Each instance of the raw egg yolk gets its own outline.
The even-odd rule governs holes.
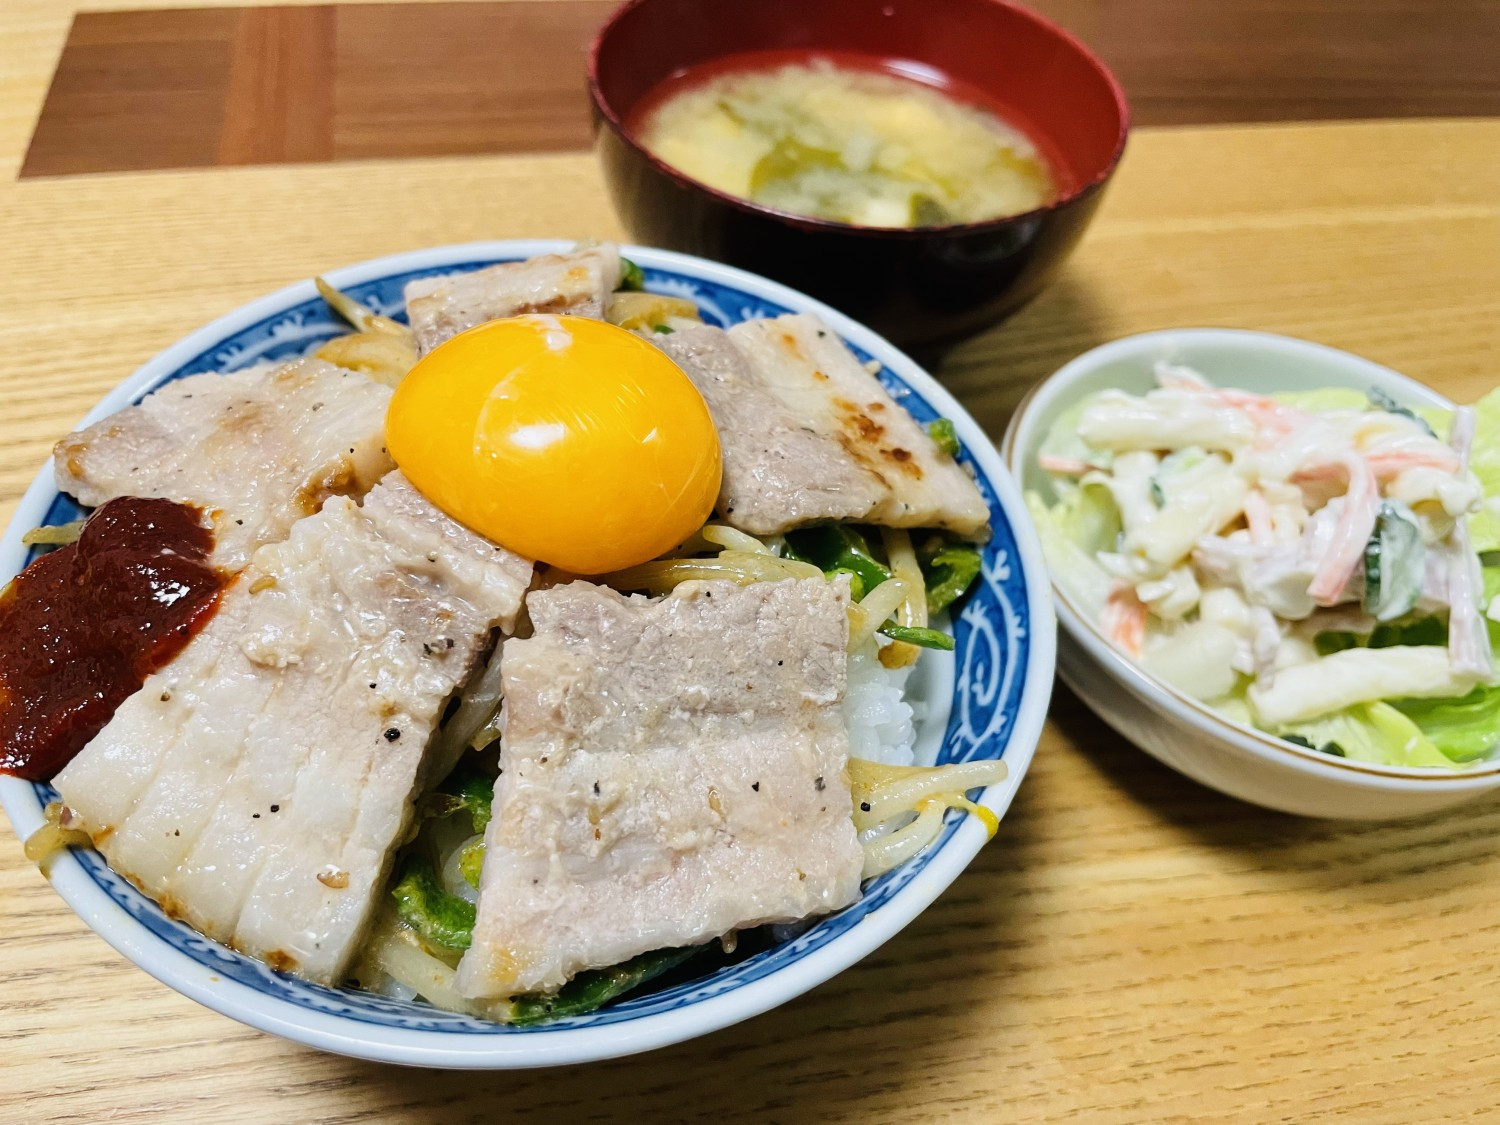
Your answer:
[[[565,316],[527,315],[487,323],[452,338],[421,359],[398,386],[388,409],[386,432],[388,450],[413,485],[440,509],[475,531],[520,554],[583,575],[600,574],[650,560],[689,538],[709,517],[721,486],[721,453],[717,432],[702,396],[679,367],[661,351],[633,333],[601,321]]]

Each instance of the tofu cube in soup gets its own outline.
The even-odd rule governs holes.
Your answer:
[[[556,989],[580,971],[617,964],[647,951],[700,944],[737,929],[825,914],[858,899],[863,857],[851,818],[847,738],[840,707],[845,690],[848,584],[811,579],[739,586],[725,581],[687,582],[664,598],[627,597],[582,581],[532,594],[527,600],[535,635],[507,642],[501,659],[507,716],[472,945],[459,967],[459,990],[472,998],[492,998]]]
[[[489,644],[493,628],[511,628],[531,577],[531,564],[463,528],[426,501],[396,471],[371,491],[362,507],[339,497],[293,527],[287,540],[258,550],[251,565],[224,591],[219,611],[179,655],[123,704],[110,722],[53,782],[115,870],[199,931],[280,968],[321,983],[338,983],[355,953],[411,819],[414,796],[453,764],[429,762],[429,742],[448,702]]]
[[[503,263],[478,270],[409,282],[405,290],[408,318],[423,354],[461,332],[493,320],[530,313],[566,314],[597,319],[604,318],[610,294],[620,284],[621,264],[617,247],[608,244],[562,255],[546,255],[519,262]]]
[[[53,451],[58,488],[92,507],[121,496],[164,498],[201,507],[214,528],[213,563],[232,573],[243,568],[257,547],[282,540],[295,522],[317,511],[330,495],[361,496],[394,466],[384,445],[384,416],[392,391],[364,375],[310,358],[279,366],[263,365],[225,374],[207,373],[172,381],[136,404],[60,440]]]
[[[689,330],[655,341],[680,364],[705,397],[720,433],[724,471],[718,511],[726,523],[753,535],[772,535],[817,522],[850,521],[908,528],[944,528],[969,537],[983,533],[989,512],[975,482],[892,397],[834,333],[809,313],[743,322],[724,332],[711,328]]]

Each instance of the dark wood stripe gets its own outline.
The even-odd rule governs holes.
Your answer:
[[[332,6],[241,9],[229,47],[230,59],[223,96],[223,122],[217,154],[219,164],[250,164],[331,160],[334,155],[335,83],[328,64],[335,51],[335,10]]]
[[[80,13],[73,24],[27,155],[21,176],[216,165],[582,149],[590,142],[582,63],[582,47],[613,5],[612,0],[494,0],[487,2]],[[1093,44],[1122,78],[1139,124],[1205,123],[1364,117],[1500,114],[1500,4],[1492,0],[1238,0],[1038,0],[1036,5]]]
[[[215,164],[224,121],[225,79],[238,13],[231,10],[187,10],[169,13],[79,15],[74,21],[34,135],[21,176]]]
[[[504,152],[577,150],[590,147],[591,137],[583,49],[614,4],[613,0],[571,0],[564,2],[507,2],[428,5],[351,5],[338,8],[335,146],[338,159]]]
[[[478,153],[577,150],[591,143],[582,63],[585,44],[614,5],[613,0],[572,0],[550,3],[504,0],[490,3],[399,4],[81,13],[75,18],[23,165],[22,177],[161,168]]]
[[[1159,125],[1404,117],[1437,117],[1500,114],[1500,4],[1492,0],[1036,0],[1029,5],[1050,15],[1094,46],[1115,71],[1129,95],[1138,123]]]

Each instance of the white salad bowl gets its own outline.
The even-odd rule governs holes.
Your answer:
[[[51,884],[87,924],[132,962],[182,994],[246,1024],[310,1046],[366,1059],[427,1066],[502,1069],[578,1063],[651,1049],[714,1031],[777,1006],[853,965],[908,924],[958,876],[987,839],[981,822],[951,813],[938,840],[918,857],[866,883],[861,901],[778,944],[696,978],[636,994],[598,1011],[527,1028],[502,1026],[417,1004],[301,982],[203,937],[163,912],[116,874],[90,849],[73,850],[51,860]],[[977,798],[998,816],[1005,813],[1028,767],[1045,718],[1055,666],[1055,622],[1042,554],[1021,499],[984,432],[928,374],[876,334],[816,300],[748,273],[685,255],[627,246],[623,251],[644,269],[649,290],[694,299],[708,322],[722,325],[795,311],[815,312],[864,360],[877,362],[884,385],[921,421],[951,418],[990,510],[994,536],[984,552],[982,576],[953,622],[956,652],[929,654],[918,666],[909,694],[925,702],[914,746],[919,762],[942,763],[1002,757],[1009,775]],[[115,412],[171,379],[301,354],[346,329],[317,296],[312,281],[303,281],[224,316],[151,359],[89,413],[88,423]],[[329,281],[381,312],[403,317],[403,284],[418,277],[567,250],[563,242],[513,241],[452,246],[391,256],[327,274]],[[27,491],[0,547],[5,577],[20,571],[32,555],[20,540],[27,528],[74,519],[79,509],[55,489],[50,462]],[[0,777],[0,801],[22,840],[41,826],[50,786]]]
[[[1303,748],[1234,721],[1152,675],[1110,643],[1056,581],[1052,586],[1059,620],[1058,673],[1065,683],[1117,732],[1165,764],[1218,791],[1264,807],[1304,816],[1358,819],[1392,819],[1423,814],[1465,801],[1500,787],[1500,761],[1486,761],[1462,770],[1385,766],[1340,758]],[[1035,463],[1041,444],[1058,417],[1081,399],[1110,387],[1141,394],[1155,386],[1152,367],[1159,360],[1190,366],[1216,384],[1264,393],[1331,387],[1376,388],[1407,406],[1453,409],[1453,403],[1426,386],[1359,356],[1308,341],[1251,331],[1199,328],[1158,331],[1120,339],[1082,354],[1035,387],[1013,416],[1002,443],[1002,457],[1024,490],[1051,497],[1048,475]]]

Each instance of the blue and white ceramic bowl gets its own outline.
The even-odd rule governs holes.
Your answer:
[[[171,988],[243,1023],[313,1047],[378,1061],[460,1068],[513,1068],[575,1063],[627,1054],[686,1040],[761,1013],[819,984],[864,957],[908,923],[956,878],[986,840],[978,821],[953,814],[938,842],[913,860],[866,885],[861,901],[780,945],[690,982],[639,995],[595,1013],[525,1029],[500,1026],[414,1004],[303,983],[209,940],[165,915],[88,850],[58,856],[51,869],[52,884],[82,919],[117,950]],[[949,762],[1003,756],[1010,775],[984,793],[981,802],[1003,816],[1026,772],[1042,727],[1054,673],[1054,618],[1043,561],[1018,493],[983,431],[926,372],[875,334],[817,301],[742,271],[679,254],[628,246],[624,251],[645,270],[648,290],[694,299],[708,321],[722,325],[794,311],[813,311],[839,332],[862,359],[879,361],[883,383],[921,420],[952,418],[991,510],[994,535],[985,553],[983,577],[955,620],[956,653],[927,655],[911,688],[928,703],[916,740],[919,760]],[[95,408],[87,422],[116,412],[171,379],[295,356],[346,330],[306,280],[235,311],[175,344],[146,364]],[[331,283],[384,313],[402,316],[402,287],[414,278],[565,250],[564,242],[518,241],[468,244],[391,256],[326,275]],[[0,564],[8,578],[30,561],[20,537],[29,527],[75,519],[78,508],[56,491],[49,463],[29,488],[0,546]],[[3,777],[0,798],[16,832],[23,839],[41,825],[50,787]]]

